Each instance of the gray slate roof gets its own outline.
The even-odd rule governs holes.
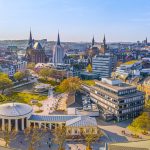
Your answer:
[[[71,119],[73,119],[78,117],[80,116],[74,115],[51,115],[47,116],[37,115],[30,115],[32,116],[28,119],[31,121],[33,120],[34,121],[39,121],[54,122],[65,122]]]
[[[96,119],[88,116],[71,115],[51,115],[47,116],[37,115],[30,115],[32,116],[28,119],[31,121],[38,121],[53,122],[66,122],[66,126],[74,127],[78,127],[93,126],[97,126],[97,124]]]
[[[3,116],[11,117],[22,116],[28,114],[32,112],[32,107],[29,105],[21,103],[8,103],[4,104],[1,104],[0,107],[0,115]]]
[[[95,118],[92,118],[88,116],[79,116],[79,117],[66,121],[66,126],[74,127],[78,127],[93,126],[97,126],[97,123]]]

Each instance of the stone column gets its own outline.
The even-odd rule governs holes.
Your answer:
[[[62,128],[62,123],[61,124],[60,122],[59,127]]]
[[[6,130],[5,129],[5,122],[3,121],[5,121],[3,117],[2,119],[2,131]]]
[[[27,118],[27,128],[29,128],[31,124],[29,120]]]
[[[18,119],[16,119],[15,122],[15,130],[18,131]]]
[[[41,127],[41,122],[39,122],[39,130]]]
[[[24,118],[22,118],[21,121],[22,122],[21,125],[21,129],[24,130]]]
[[[11,131],[11,119],[8,119],[8,131]]]
[[[51,123],[49,123],[49,128],[51,131]]]

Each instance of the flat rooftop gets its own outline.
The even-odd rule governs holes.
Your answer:
[[[117,92],[117,91],[121,90],[125,90],[135,88],[135,86],[132,86],[123,82],[120,80],[115,79],[111,78],[106,78],[102,79],[102,81],[96,80],[95,81],[96,84],[99,85],[104,86],[102,87],[108,88],[112,90]]]
[[[143,94],[141,91],[137,91],[136,93],[132,93],[124,95],[121,95],[119,96],[113,93],[109,92],[107,92],[107,91],[95,86],[90,87],[95,90],[101,91],[106,94],[114,98],[120,99],[118,98],[122,99],[120,98],[129,98],[135,96],[139,96]]]

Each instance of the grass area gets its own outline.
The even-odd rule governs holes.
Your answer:
[[[150,117],[148,112],[145,112],[143,113],[138,117],[134,119],[132,123],[128,126],[128,129],[137,134],[140,133],[145,134],[149,132],[150,132]]]
[[[43,101],[44,100],[48,97],[46,96],[42,96],[38,94],[34,94],[21,92],[14,92],[14,93],[8,96],[7,97],[8,101],[13,101],[17,102],[30,104],[30,101],[33,100]]]
[[[54,92],[59,93],[63,93],[64,91],[60,89],[60,86],[59,85],[54,88]]]
[[[125,62],[124,65],[131,65],[139,61],[137,60],[130,60],[132,61]]]
[[[42,83],[49,84],[53,86],[59,85],[58,84],[56,81],[48,79],[49,80],[42,79],[44,78],[39,78],[38,81]]]
[[[87,84],[89,86],[94,86],[95,84],[94,80],[83,80],[83,83]]]
[[[42,113],[44,111],[42,110],[39,110],[35,111],[35,113]]]

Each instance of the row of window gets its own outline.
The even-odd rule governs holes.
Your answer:
[[[143,105],[141,106],[139,106],[132,108],[120,111],[119,110],[119,114],[126,113],[139,110],[142,109],[143,109]]]
[[[131,90],[126,90],[120,91],[119,90],[118,95],[123,95],[136,92],[136,89],[129,89]]]
[[[118,101],[120,102],[118,103],[129,103],[134,101],[141,100],[144,98],[144,95],[139,95],[141,96],[138,96],[126,99]]]

